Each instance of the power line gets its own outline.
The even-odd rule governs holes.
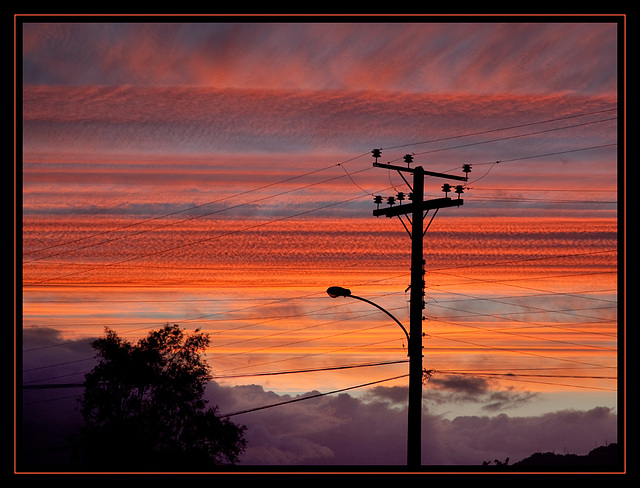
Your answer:
[[[115,263],[108,263],[88,269],[83,270],[66,275],[55,277],[35,283],[30,284],[37,284],[88,272],[104,267],[122,264],[138,259],[167,252],[184,247],[223,237],[277,222],[287,219],[296,217],[344,203],[358,199],[355,197],[339,202],[325,205],[321,207],[309,210],[292,215],[257,224],[240,230],[232,231],[213,237],[204,239],[157,251],[140,256],[134,257]]]
[[[250,373],[230,375],[214,375],[211,379],[224,379],[250,377],[265,376],[273,376],[290,374],[294,374],[316,372],[321,372],[342,370],[377,366],[401,364],[407,363],[407,360],[398,360],[396,361],[389,361],[373,363],[353,365],[340,366],[291,370],[271,372],[257,373]]]
[[[619,378],[616,376],[585,375],[559,375],[537,374],[507,373],[486,372],[468,371],[463,372],[459,371],[441,370],[437,369],[433,372],[455,375],[491,376],[523,377],[557,378],[571,379],[597,379],[614,380]]]
[[[524,137],[528,137],[534,135],[538,135],[551,132],[579,127],[610,121],[617,120],[616,117],[606,119],[567,126],[558,128],[548,129],[521,134],[482,141],[464,144],[456,146],[415,153],[415,155],[421,155],[455,149],[459,149],[478,145],[504,141]],[[508,161],[506,160],[501,160],[500,162]],[[605,145],[600,147],[606,147]]]
[[[616,143],[605,144],[574,149],[568,150],[558,151],[542,154],[500,160],[499,163],[513,162],[539,158],[558,155],[578,152],[613,147],[619,145]],[[493,163],[477,163],[474,165],[491,164],[495,164]]]
[[[525,197],[505,197],[501,196],[499,197],[474,197],[474,201],[508,202],[519,203],[542,202],[558,204],[583,204],[587,205],[591,204],[604,205],[617,205],[619,202],[615,200],[611,201],[593,200],[563,199],[549,199]]]
[[[461,138],[508,130],[570,119],[609,112],[618,110],[616,108],[601,110],[566,116],[534,122],[481,131],[454,136],[393,146],[385,147],[386,150],[399,148]],[[24,253],[25,255],[84,240],[108,233],[123,230],[132,226],[141,225],[148,222],[164,218],[186,212],[228,199],[228,198],[215,200],[196,205],[180,210],[168,213],[138,222],[130,224],[110,230],[47,247],[34,250]],[[235,194],[233,197],[241,196],[246,194],[255,192],[327,170],[336,166],[342,166],[346,163],[353,161],[369,154],[368,152],[352,157],[336,164],[329,165],[324,167],[261,186]]]
[[[398,360],[394,361],[389,361],[372,363],[315,368],[276,371],[271,372],[219,375],[211,375],[210,380],[265,376],[272,376],[318,372],[322,372],[362,368],[369,367],[392,365],[405,363],[409,362],[406,360]],[[46,389],[73,388],[84,387],[84,383],[64,383],[42,384],[28,384],[37,381],[42,381],[46,379],[34,380],[28,382],[24,382],[22,388],[25,389]],[[47,379],[55,379],[71,375],[62,375],[62,376],[46,378]]]
[[[607,249],[595,251],[588,251],[577,253],[572,253],[548,256],[525,258],[521,258],[513,260],[506,260],[494,261],[483,263],[476,263],[465,265],[459,265],[452,267],[431,269],[429,272],[441,272],[456,269],[462,269],[489,266],[494,266],[527,262],[539,261],[553,259],[558,259],[570,257],[583,256],[608,253],[617,252],[617,249],[613,248],[611,249]]]
[[[598,336],[612,340],[619,336],[615,333],[606,333],[566,327],[567,325],[586,326],[613,324],[618,321],[611,319],[596,320],[591,322],[584,322],[564,323],[564,326],[513,319],[510,319],[516,322],[526,324],[522,326],[511,327],[507,330],[540,329],[549,329],[583,335],[593,335]],[[505,316],[520,315],[527,313],[565,313],[564,311],[536,312],[522,312],[500,313],[489,314],[470,311],[466,311],[466,314],[451,316],[439,316],[431,315],[430,317],[436,320],[442,318],[461,320],[470,318],[487,317],[503,320],[511,320]],[[429,307],[438,307],[458,311],[459,309],[451,307],[444,307],[441,305],[432,303]],[[594,310],[591,307],[586,310]],[[606,307],[610,309],[615,307]]]
[[[449,294],[465,297],[464,299],[449,300],[449,302],[459,303],[461,301],[484,301],[530,310],[529,312],[516,312],[501,314],[504,315],[510,315],[526,313],[565,314],[573,316],[593,319],[594,317],[587,315],[576,313],[576,308],[565,310],[558,310],[535,306],[527,305],[505,301],[500,297],[482,297],[456,292],[445,290],[441,287],[438,291]],[[459,310],[459,308],[446,307],[439,302],[435,303],[431,303],[430,306],[435,306],[447,309],[455,310]],[[615,308],[616,304],[607,307],[587,308],[584,310],[593,310],[605,308],[610,309]],[[541,327],[563,328],[562,327],[549,324],[539,325]],[[507,299],[521,298],[506,296]],[[595,334],[608,336],[609,335],[594,333]],[[493,317],[494,314],[487,314]],[[534,297],[539,297],[539,295],[534,295]],[[467,312],[475,314],[477,312]],[[529,323],[530,322],[522,321],[521,322]],[[550,296],[548,294],[544,296]]]
[[[529,281],[551,279],[562,277],[566,277],[589,276],[609,274],[617,274],[617,271],[599,271],[576,273],[568,273],[535,277],[520,278],[500,279],[491,280],[462,276],[452,273],[447,273],[437,270],[430,270],[429,273],[436,273],[463,279],[468,281],[472,280],[477,282],[499,284],[506,286],[530,290],[544,292],[550,295],[563,296],[573,296],[573,292],[555,292],[527,286],[509,283],[515,281]],[[587,299],[613,303],[617,303],[617,301],[598,298],[586,297],[581,297]],[[452,284],[447,284],[447,286],[452,286]]]
[[[333,391],[300,397],[290,400],[262,406],[226,414],[218,416],[225,419],[226,418],[238,415],[275,407],[320,397],[352,390],[386,382],[406,377],[409,375],[407,374],[397,376],[349,387]]]
[[[221,419],[239,415],[285,405],[319,397],[339,393],[386,382],[410,376],[407,374],[402,375],[362,384],[333,391],[300,397],[285,401],[267,405],[252,408],[234,412],[228,414],[220,415]],[[603,388],[590,386],[574,385],[566,385],[560,385],[561,386],[601,390],[616,391],[615,389]],[[533,375],[515,375],[504,373],[505,379],[513,379],[509,376],[535,376]],[[543,383],[527,380],[522,380],[518,378],[518,381],[532,382],[537,383]],[[600,377],[603,379],[614,379],[611,377]],[[448,374],[463,374],[459,373],[452,372]],[[558,385],[557,383],[548,383],[546,384]],[[443,372],[436,369],[435,372]],[[557,376],[560,377],[570,377],[568,376]],[[573,378],[578,378],[578,376],[573,376]]]
[[[591,367],[611,369],[615,369],[614,366],[609,367],[594,363],[560,357],[550,356],[535,353],[521,349],[508,348],[482,344],[471,341],[446,337],[443,335],[430,332],[429,337],[434,337],[439,339],[471,345],[484,349],[484,348],[517,354],[527,355],[540,358],[586,365]],[[460,323],[447,320],[437,319],[438,322],[446,323],[461,326]]]
[[[295,370],[261,373],[253,373],[229,375],[222,375],[214,376],[213,379],[232,378],[240,377],[273,375],[284,374],[291,374],[299,372],[303,372],[322,371],[338,369],[345,369],[349,368],[401,363],[407,361],[389,361],[389,362],[360,365],[342,366],[325,368],[321,368],[301,370]],[[471,342],[443,337],[441,334],[431,334],[431,336],[443,338],[459,342],[475,344]],[[82,361],[95,358],[86,358],[82,360],[60,363],[59,365]],[[46,388],[46,385],[37,385],[32,388]],[[47,379],[53,379],[71,375],[61,375],[61,376],[46,378]],[[506,349],[512,352],[519,352],[519,350],[511,349]],[[42,368],[34,368],[26,371],[31,371],[37,369],[44,369]],[[71,388],[79,384],[69,384]],[[55,388],[62,388],[63,386],[54,385]],[[272,361],[269,363],[280,362],[284,360]],[[549,357],[536,354],[532,355],[543,357]],[[446,321],[449,323],[460,324],[456,322]],[[561,358],[555,358],[551,357],[551,359],[555,359],[564,360]],[[313,355],[306,355],[300,357],[308,357]],[[352,349],[353,347],[342,348],[345,349]],[[493,346],[482,346],[491,348]],[[505,348],[496,348],[500,350]],[[73,375],[82,373],[74,373]],[[584,364],[591,364],[589,363],[581,363]],[[579,361],[572,361],[580,363]],[[58,366],[54,365],[48,367]],[[527,354],[525,351],[523,354]]]
[[[608,347],[596,345],[584,344],[538,336],[519,333],[513,331],[521,328],[510,328],[505,330],[504,328],[495,328],[483,327],[464,323],[456,322],[456,324],[462,327],[475,329],[481,331],[510,335],[547,342],[563,344],[585,348],[592,348],[612,352],[616,352],[617,348]],[[489,317],[507,320],[496,314],[492,314],[466,311],[467,313],[471,313],[475,316],[482,317]],[[519,320],[511,318],[510,320],[521,323],[532,324],[532,322]],[[534,324],[538,327],[546,327],[546,325]],[[434,317],[433,320],[440,321],[443,319]],[[443,307],[451,310],[455,310],[453,308],[447,307]],[[435,303],[433,306],[441,306]],[[553,326],[548,327],[559,328]],[[455,317],[458,319],[461,317]]]
[[[386,340],[335,349],[330,351],[326,351],[282,359],[250,364],[245,366],[235,367],[218,372],[233,371],[254,367],[263,366],[282,362],[286,362],[294,360],[307,359],[311,357],[336,353],[356,349],[383,344],[396,341],[396,339]],[[72,373],[41,378],[27,381],[23,381],[23,385],[32,384],[36,382],[86,374],[90,370],[84,370]],[[239,377],[247,377],[267,375],[292,374],[287,372],[276,372],[274,373],[252,373],[229,375],[214,375],[213,379],[219,379]],[[95,357],[82,358],[83,359],[39,367],[26,370],[23,372],[31,372],[37,370],[52,368],[95,359]],[[399,363],[403,363],[407,360],[393,361],[377,364],[371,364],[371,366]],[[350,367],[362,367],[369,366],[369,364],[352,366]],[[331,367],[328,369],[345,369],[339,366],[337,367]],[[319,368],[318,372],[324,368]],[[78,382],[73,385],[79,385]]]
[[[583,193],[589,192],[606,193],[616,193],[618,189],[587,189],[581,188],[574,190],[570,188],[529,188],[509,187],[509,191],[534,192],[552,193],[556,192]],[[504,191],[505,188],[486,188],[481,187],[477,188],[473,188],[474,191]],[[472,181],[468,183],[474,183]]]
[[[217,347],[221,348],[232,345],[260,340],[282,335],[290,334],[310,329],[324,326],[342,322],[346,320],[352,320],[354,318],[335,320],[298,328],[276,332],[262,336],[248,338],[231,342],[230,343],[218,344]],[[358,318],[372,315],[376,312],[367,312],[355,318]],[[259,325],[266,322],[252,323],[246,327],[252,327],[256,325]],[[349,331],[345,332],[341,332],[340,334],[359,332],[357,331]],[[282,318],[273,319],[273,321],[282,320]],[[245,352],[248,353],[255,352],[255,350]],[[302,313],[301,315],[305,315],[308,313]],[[312,341],[317,339],[308,339]]]
[[[447,374],[458,375],[482,376],[499,377],[503,380],[524,382],[529,383],[542,384],[574,388],[594,390],[617,391],[617,388],[608,388],[592,386],[569,384],[554,382],[537,381],[528,379],[521,379],[524,377],[558,378],[577,379],[600,379],[609,380],[618,379],[615,377],[593,376],[565,375],[559,375],[555,376],[547,375],[527,375],[507,373],[460,373],[447,371],[435,370],[436,373],[439,372]]]
[[[343,332],[326,336],[302,340],[269,346],[238,353],[228,354],[215,357],[218,359],[232,355],[245,354],[250,354],[260,350],[268,349],[272,349],[289,345],[296,344],[329,338],[339,335],[343,335],[361,332],[367,330],[386,327],[386,325],[366,328]],[[334,321],[312,326],[304,327],[299,329],[289,330],[283,332],[245,340],[244,342],[261,339],[275,335],[293,332],[314,327],[322,326],[348,320],[352,320],[376,313],[372,312],[345,319]],[[30,372],[36,370],[46,369],[85,361],[95,359],[95,357],[88,357],[82,359],[27,369],[23,372]],[[437,322],[449,323],[466,327],[488,330],[484,328],[471,326],[437,317],[431,319]],[[320,354],[329,354],[329,352],[324,353],[312,354],[297,357],[292,359],[301,359]],[[259,366],[270,363],[251,364],[250,367]],[[436,337],[442,337],[443,333],[429,335]],[[341,350],[347,350],[359,346],[353,346],[340,349]],[[248,376],[261,375],[263,374],[248,374],[242,376]],[[69,375],[60,376],[49,378],[50,379],[67,376]],[[219,346],[221,347],[230,344],[224,344]],[[269,362],[281,362],[282,360]],[[72,374],[82,374],[82,372]],[[385,343],[390,341],[381,341]],[[239,368],[231,368],[234,370]],[[495,331],[500,332],[500,330]]]
[[[403,144],[401,145],[391,146],[380,148],[387,150],[413,146],[437,142],[441,142],[458,138],[469,137],[507,130],[526,127],[565,120],[586,116],[599,114],[618,110],[616,108],[612,108],[610,109],[604,109],[596,111],[572,115],[539,121],[500,128],[486,130],[455,136],[441,138],[417,142]]]
[[[347,335],[365,331],[389,327],[385,324],[350,331],[346,331],[318,337],[287,342],[286,343],[269,346],[265,346],[252,349],[251,350],[219,355],[215,358],[219,359],[227,357],[248,354],[252,354],[261,351],[284,347],[286,346],[297,345],[303,343],[317,341],[325,339],[337,337],[343,335]]]

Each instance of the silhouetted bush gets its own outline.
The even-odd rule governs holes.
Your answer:
[[[209,336],[196,330],[194,334],[187,335],[176,325],[168,325],[152,332],[135,344],[123,340],[113,331],[107,328],[105,336],[91,343],[98,355],[98,365],[86,375],[84,395],[80,401],[81,410],[85,423],[79,436],[81,465],[90,470],[147,471],[211,470],[221,465],[235,464],[245,447],[244,428],[216,416],[216,408],[207,408],[203,395],[206,383],[210,378],[208,365],[200,356],[209,343]]]

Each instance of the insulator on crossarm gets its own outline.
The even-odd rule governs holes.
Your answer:
[[[442,189],[445,194],[446,196],[447,194],[447,193],[451,191],[451,185],[446,183],[442,185]]]
[[[455,193],[459,194],[458,195],[458,200],[460,197],[460,193],[461,195],[464,191],[463,185],[457,185],[455,188]]]
[[[381,157],[381,149],[374,149],[370,152],[372,152],[372,156],[376,159],[376,163],[379,157]]]
[[[387,203],[391,206],[393,206],[395,203],[395,197],[391,196],[389,198],[388,196]]]
[[[374,196],[374,202],[377,206],[378,210],[379,208],[379,206],[382,202],[382,196],[381,196],[377,195],[379,196]]]
[[[471,164],[463,164],[462,169],[465,174],[465,178],[468,179],[468,173],[472,172],[471,171]]]
[[[413,161],[413,156],[410,154],[406,154],[404,157],[404,162],[407,163],[408,167]]]

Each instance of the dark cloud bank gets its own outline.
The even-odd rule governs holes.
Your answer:
[[[585,454],[598,445],[616,441],[617,416],[612,409],[601,407],[586,411],[568,410],[527,417],[513,417],[499,412],[502,408],[513,407],[531,400],[536,395],[526,392],[492,390],[486,380],[475,378],[447,378],[425,388],[424,399],[425,412],[422,429],[422,461],[424,465],[460,466],[464,465],[479,466],[485,461],[509,458],[516,462],[536,452],[552,451]],[[243,459],[245,465],[321,465],[344,466],[359,465],[382,466],[403,466],[406,462],[406,389],[399,387],[379,387],[361,396],[338,394],[236,416],[234,420],[247,426],[248,448]],[[256,384],[227,388],[213,383],[210,392],[212,398],[217,397],[221,413],[275,403],[286,400]],[[488,415],[459,416],[452,419],[430,413],[430,405],[449,402],[478,404]]]

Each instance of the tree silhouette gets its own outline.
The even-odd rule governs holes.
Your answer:
[[[208,335],[197,331],[188,335],[176,325],[167,324],[163,329],[151,331],[148,336],[133,344],[120,338],[113,330],[105,328],[105,337],[95,340],[91,345],[97,351],[98,365],[86,375],[84,395],[79,401],[85,423],[80,432],[82,461],[89,469],[139,471],[208,470],[220,465],[235,464],[246,445],[243,435],[245,429],[215,415],[218,408],[207,408],[203,395],[207,382],[210,378],[209,369],[201,354],[209,343]]]

